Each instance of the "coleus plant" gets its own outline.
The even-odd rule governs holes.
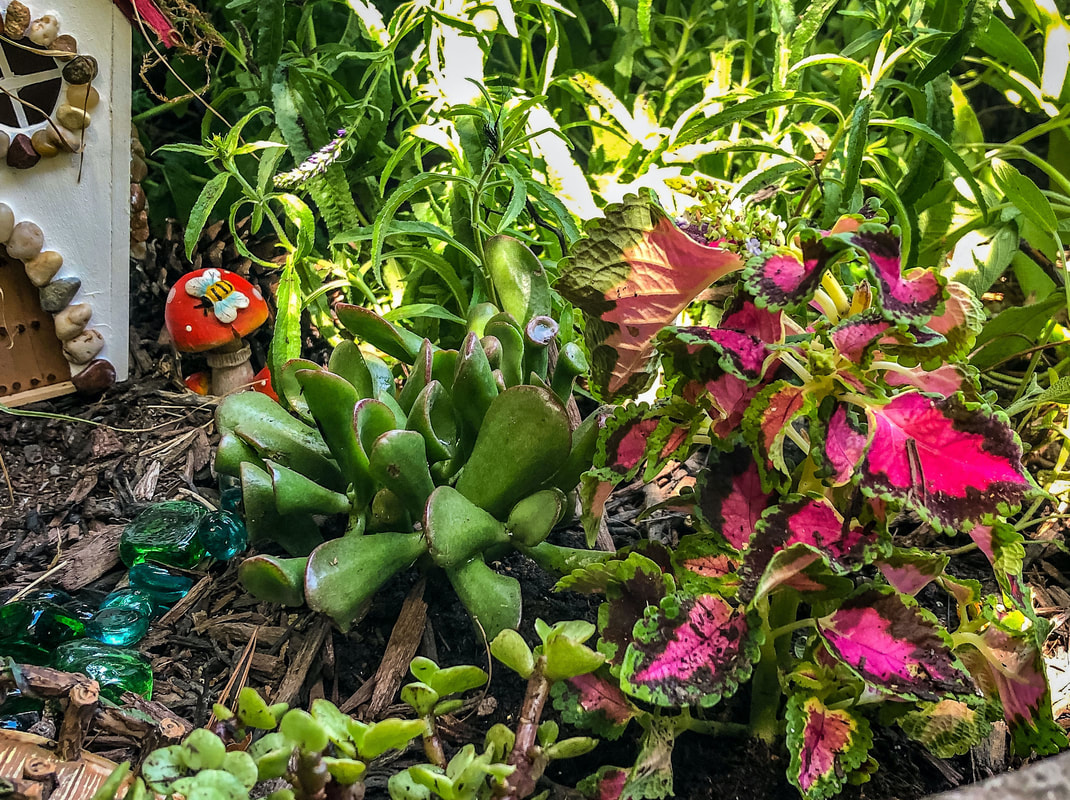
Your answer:
[[[965,359],[982,322],[982,308],[967,288],[928,270],[903,268],[899,233],[876,203],[838,220],[830,231],[798,226],[789,243],[707,238],[700,212],[674,221],[649,197],[629,196],[592,226],[567,260],[556,288],[587,314],[593,388],[606,399],[644,390],[660,363],[664,377],[655,402],[620,406],[601,434],[594,468],[584,476],[585,524],[591,536],[612,486],[643,473],[648,478],[702,444],[711,453],[694,489],[665,503],[690,515],[697,530],[671,552],[649,543],[573,573],[560,587],[603,594],[598,647],[609,662],[599,674],[575,682],[566,704],[579,716],[599,713],[603,726],[635,719],[628,697],[654,705],[676,722],[644,725],[647,730],[687,730],[691,709],[714,706],[751,681],[748,733],[771,741],[783,735],[790,753],[789,779],[807,799],[833,796],[848,780],[865,780],[875,767],[869,756],[871,724],[894,722],[941,757],[964,752],[986,734],[990,720],[1003,713],[1018,752],[1053,752],[1067,743],[1053,719],[1041,653],[1048,625],[1033,613],[1021,575],[1022,537],[1007,520],[1037,488],[1022,463],[1022,444]],[[900,533],[912,518],[947,536],[969,535],[992,563],[999,592],[985,596],[979,583],[950,575],[946,555],[903,545]],[[709,285],[728,276],[735,282],[720,321],[714,326],[674,326],[675,318]],[[638,766],[604,776],[624,796],[657,796],[641,757]],[[945,628],[915,597],[929,586],[949,594],[957,608],[956,625]]]
[[[567,568],[587,551],[571,551],[543,541],[567,509],[566,497],[591,464],[601,414],[594,414],[573,430],[565,409],[575,378],[587,368],[582,352],[573,342],[561,347],[552,373],[549,356],[559,327],[551,316],[550,292],[539,261],[520,241],[499,235],[486,242],[497,295],[506,311],[482,303],[469,310],[466,335],[459,349],[443,349],[359,306],[337,305],[337,318],[355,337],[404,365],[397,380],[383,362],[348,339],[335,348],[326,368],[302,359],[291,360],[273,381],[280,401],[252,392],[229,396],[216,413],[221,438],[215,462],[216,472],[240,478],[248,532],[253,546],[275,541],[293,556],[255,555],[241,564],[240,578],[254,597],[323,611],[346,631],[364,604],[389,578],[416,563],[441,568],[488,639],[519,623],[521,595],[517,579],[493,571],[486,562],[515,546],[543,563]]]

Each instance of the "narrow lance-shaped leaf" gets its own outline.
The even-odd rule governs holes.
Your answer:
[[[587,332],[592,359],[592,387],[606,399],[642,390],[649,381],[654,352],[652,343],[656,334],[673,320],[700,292],[717,279],[743,266],[735,253],[701,245],[682,232],[649,196],[628,195],[622,203],[609,206],[604,219],[589,222],[585,237],[577,243],[564,265],[555,289],[589,316]]]
[[[885,499],[905,502],[937,528],[955,531],[970,523],[981,523],[996,515],[1014,512],[1035,486],[1021,462],[1022,448],[1014,432],[1001,418],[957,398],[935,399],[911,391],[896,396],[884,406],[872,406],[867,409],[873,441],[862,464],[862,489]]]
[[[867,588],[844,601],[835,612],[817,621],[817,628],[830,652],[872,686],[907,699],[938,700],[945,696],[971,696],[975,694],[973,681],[951,649],[949,634],[937,624],[931,613],[919,607],[913,599],[888,589]]]
[[[853,772],[866,762],[872,743],[872,736],[868,721],[860,715],[844,709],[830,709],[818,698],[796,694],[789,699],[786,712],[787,726],[787,744],[791,759],[788,771],[789,781],[800,790],[806,800],[821,800],[837,795]]]

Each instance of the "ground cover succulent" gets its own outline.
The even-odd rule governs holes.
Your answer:
[[[548,366],[559,328],[551,316],[550,292],[539,261],[521,242],[498,236],[486,244],[502,311],[484,302],[470,309],[464,338],[457,350],[437,346],[359,306],[337,305],[338,319],[354,336],[404,365],[398,381],[382,360],[364,353],[353,340],[336,346],[326,368],[306,360],[291,360],[275,379],[280,402],[258,393],[235,394],[220,405],[217,417],[221,438],[215,464],[218,472],[240,478],[250,543],[278,542],[292,558],[258,555],[241,566],[242,583],[257,597],[295,605],[304,602],[347,628],[364,602],[393,575],[417,562],[443,569],[467,609],[489,638],[520,623],[520,584],[489,568],[486,557],[517,547],[545,564],[574,556],[543,541],[567,510],[566,495],[575,489],[594,452],[600,414],[594,414],[573,431],[566,409],[574,379],[587,367],[581,350],[572,342],[561,347],[553,372]]]
[[[648,764],[669,762],[664,753],[681,730],[744,733],[772,742],[783,737],[791,755],[788,777],[806,798],[832,797],[850,780],[864,781],[877,766],[869,756],[872,724],[896,724],[940,757],[963,753],[985,736],[993,719],[1006,719],[1018,753],[1049,753],[1066,746],[1066,736],[1054,722],[1041,651],[1049,625],[1034,613],[1022,575],[1023,539],[1011,516],[1040,494],[1022,462],[1023,447],[992,394],[985,394],[967,358],[984,316],[971,291],[935,272],[901,265],[899,232],[876,203],[841,218],[827,231],[799,224],[785,243],[755,240],[743,251],[696,236],[690,220],[672,221],[651,199],[631,196],[591,227],[565,266],[558,289],[592,316],[587,328],[595,372],[591,383],[607,398],[643,390],[660,364],[665,378],[655,401],[618,407],[603,431],[593,469],[583,477],[588,531],[593,532],[610,488],[706,444],[711,451],[694,487],[663,504],[691,517],[696,530],[672,549],[647,541],[563,579],[561,588],[604,595],[597,646],[608,662],[599,673],[574,682],[557,699],[569,720],[591,723],[604,735],[636,718],[646,731],[638,765],[607,776],[626,797],[671,794],[671,773],[653,781]],[[966,536],[992,563],[990,588],[956,575],[947,555],[935,549],[906,546],[901,533],[920,526],[935,534]],[[731,295],[715,326],[673,326],[674,317],[713,281],[728,277]],[[703,720],[703,710],[717,705],[750,682],[750,718],[726,727]],[[942,625],[917,597],[942,597],[955,612]]]

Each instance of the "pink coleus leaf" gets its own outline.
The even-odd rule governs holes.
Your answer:
[[[831,238],[814,229],[803,229],[799,235],[797,248],[780,248],[767,252],[748,261],[744,276],[744,286],[759,305],[772,309],[789,309],[809,300],[820,283],[826,269],[844,249],[843,243],[837,238]]]
[[[639,715],[639,711],[627,698],[616,683],[596,673],[589,673],[555,683],[552,689],[553,704],[566,722],[591,730],[600,738],[615,740],[623,733],[629,721]]]
[[[1067,734],[1053,721],[1050,689],[1047,681],[1042,646],[1046,631],[1046,623],[1032,620],[1020,611],[1002,612],[987,610],[992,622],[979,636],[979,641],[968,639],[959,648],[961,655],[987,696],[997,698],[1002,705],[1004,718],[1010,727],[1015,753],[1024,756],[1035,750],[1038,754],[1049,755],[1067,747]]]
[[[872,743],[872,735],[868,721],[860,715],[845,709],[831,709],[816,697],[795,694],[790,697],[786,709],[787,731],[787,745],[791,757],[788,773],[789,781],[799,789],[806,800],[823,800],[838,795],[852,773],[866,762]]]
[[[912,386],[926,393],[939,395],[946,398],[964,389],[966,381],[962,366],[954,364],[943,364],[931,371],[920,367],[908,370],[886,370],[883,375],[885,381],[889,386],[896,387]]]
[[[738,291],[725,309],[718,328],[746,333],[767,344],[781,343],[791,328],[791,332],[798,332],[795,325],[782,311],[760,307],[755,303],[754,298],[744,292]]]
[[[704,384],[695,382],[685,384],[681,387],[680,394],[686,401],[694,403],[705,401],[709,406],[708,413],[712,420],[711,433],[723,442],[729,442],[739,438],[739,427],[748,408],[761,389],[760,385],[750,387],[747,382],[729,373],[724,374]]]
[[[762,378],[769,351],[763,342],[754,336],[734,330],[698,326],[694,327],[667,327],[658,334],[659,349],[671,362],[672,368],[677,372],[695,380],[710,381],[723,372],[728,372],[751,384],[755,384]]]
[[[592,220],[564,263],[555,288],[560,294],[588,315],[587,332],[592,364],[591,386],[605,400],[640,391],[650,382],[654,360],[653,339],[662,328],[672,323],[680,312],[712,282],[742,267],[740,256],[726,250],[701,245],[680,230],[650,196],[627,195],[622,203],[607,206],[604,219]]]
[[[931,613],[919,607],[914,599],[889,589],[873,587],[866,589],[844,601],[835,612],[817,621],[817,629],[831,653],[873,687],[906,699],[937,700],[945,696],[971,696],[976,693],[972,680],[952,650],[950,636],[936,621]]]
[[[763,514],[745,552],[742,570],[743,582],[740,591],[741,598],[750,600],[761,582],[761,594],[767,593],[819,558],[824,559],[834,572],[841,574],[852,571],[871,561],[879,554],[880,538],[876,530],[868,530],[856,524],[848,524],[827,499],[790,496]],[[800,552],[778,562],[774,583],[766,573],[770,563],[778,553],[796,546],[810,551],[814,558],[808,559]]]
[[[597,772],[584,779],[577,785],[577,789],[586,800],[619,800],[623,793],[629,777],[629,770],[624,768],[612,766],[601,766]]]
[[[1024,536],[1006,522],[998,522],[993,525],[975,525],[968,534],[988,559],[991,564],[1002,589],[1021,605],[1027,601],[1022,586],[1022,571],[1025,554]]]
[[[747,545],[764,510],[769,507],[772,495],[763,490],[757,464],[748,450],[740,448],[732,452],[719,455],[716,463],[701,473],[696,484],[697,502],[696,516],[703,525],[724,537],[735,550],[742,551]]]
[[[835,406],[829,421],[823,430],[824,440],[820,448],[824,468],[822,474],[828,479],[832,486],[841,486],[850,482],[859,475],[858,467],[864,456],[869,445],[869,436],[864,423],[850,406],[841,403]]]
[[[709,706],[734,693],[740,683],[748,678],[758,654],[758,644],[745,613],[718,595],[709,594],[696,596],[673,594],[664,598],[658,607],[649,607],[643,619],[635,625],[635,639],[628,647],[620,673],[621,685],[625,692],[647,702],[666,707],[692,705]]]
[[[895,590],[905,595],[916,596],[918,592],[942,574],[949,561],[948,556],[917,548],[895,548],[892,554],[880,560],[877,565],[882,575]]]
[[[672,552],[673,573],[679,583],[680,588],[693,594],[716,593],[726,597],[732,594],[739,582],[739,555],[720,537],[694,534],[682,537],[678,545]]]
[[[940,311],[944,298],[944,280],[931,270],[914,269],[904,275],[901,268],[900,237],[880,223],[867,223],[851,236],[850,240],[853,245],[866,253],[873,274],[879,287],[879,297],[881,309],[889,318],[900,322],[922,324]]]
[[[967,525],[984,522],[996,515],[1013,513],[1034,489],[1033,481],[1021,463],[1022,449],[1016,434],[1003,419],[972,404],[967,404],[956,398],[934,399],[913,391],[894,396],[886,405],[867,407],[872,442],[862,464],[862,490],[885,499],[903,501],[936,528],[953,532]]]
[[[136,27],[140,27],[140,22],[142,22],[157,35],[165,47],[171,47],[178,43],[179,39],[177,31],[169,19],[161,10],[153,0],[114,0],[115,4],[131,21]]]
[[[592,472],[587,472],[582,475],[579,488],[579,495],[581,503],[581,523],[584,530],[588,546],[593,546],[601,526],[601,522],[605,513],[605,506],[611,495],[616,484],[616,480],[608,481],[600,478]]]
[[[965,754],[989,735],[991,727],[983,712],[962,701],[951,699],[944,699],[936,703],[921,703],[918,708],[896,719],[897,723],[910,738],[920,743],[934,755],[940,758],[948,758]]]
[[[796,420],[812,415],[816,409],[814,397],[804,388],[784,381],[777,381],[764,388],[750,405],[743,419],[744,436],[755,448],[755,455],[767,483],[774,483],[778,480],[772,476],[770,467],[785,474],[791,471],[785,456],[785,441],[788,437],[788,428],[793,426]]]
[[[831,340],[838,353],[852,362],[860,364],[868,360],[872,350],[894,326],[873,309],[849,317],[835,326],[830,333]]]
[[[928,328],[944,336],[947,342],[947,348],[941,350],[940,355],[946,360],[950,360],[964,358],[973,347],[977,336],[983,328],[987,315],[981,302],[968,287],[956,281],[948,281],[945,288],[946,296],[943,311],[926,322]]]

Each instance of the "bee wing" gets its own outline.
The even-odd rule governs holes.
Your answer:
[[[243,293],[235,291],[213,305],[213,311],[217,319],[222,323],[227,324],[231,323],[237,318],[238,310],[249,306],[249,300]]]
[[[185,284],[185,290],[188,295],[195,297],[203,297],[208,288],[215,282],[206,275],[201,276],[190,280]]]

